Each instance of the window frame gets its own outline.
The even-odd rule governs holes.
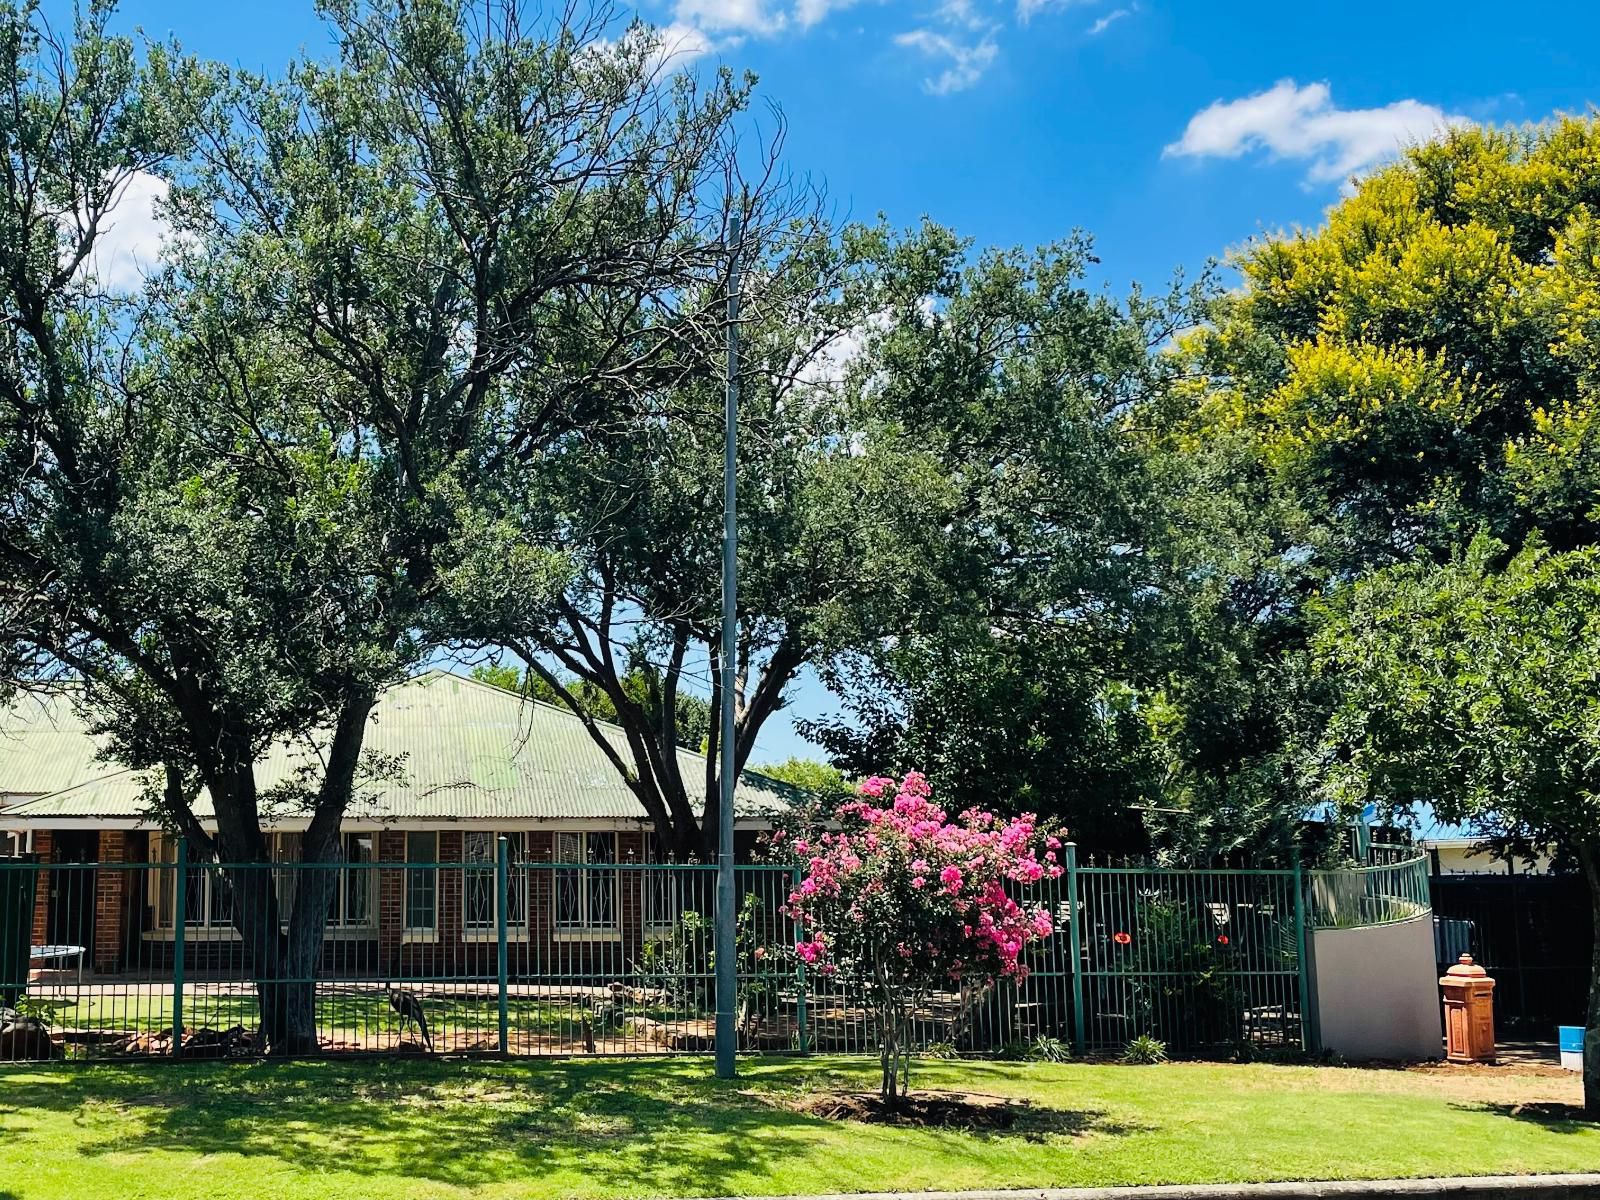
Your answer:
[[[498,923],[498,880],[497,859],[499,838],[506,837],[508,845],[507,932],[510,940],[526,940],[530,923],[528,898],[527,861],[528,835],[526,831],[491,831],[463,830],[461,856],[463,865],[461,923],[463,937],[468,940],[496,939]],[[469,892],[474,877],[488,877],[489,913],[483,921],[471,919]],[[469,847],[474,839],[488,838],[487,857],[469,858]]]
[[[557,938],[615,938],[621,935],[620,874],[620,836],[618,830],[576,829],[553,830],[552,859],[558,869],[554,872],[551,911],[552,930]],[[610,920],[598,924],[593,917],[596,880],[600,881],[600,888],[609,891]],[[576,886],[578,919],[562,920],[563,887],[569,880]],[[595,862],[590,847],[592,838],[610,838],[611,854],[609,861]],[[564,862],[561,850],[564,837],[577,837],[581,856],[574,862]]]
[[[402,935],[413,938],[431,938],[437,936],[439,927],[439,888],[438,869],[440,836],[438,830],[406,830],[405,834],[404,855],[404,882],[402,891],[401,920]],[[426,880],[430,910],[428,924],[412,924],[412,883]],[[427,858],[412,858],[412,840],[424,837],[433,839],[433,852]]]
[[[377,870],[366,867],[355,873],[342,867],[337,872],[336,888],[325,937],[345,937],[378,933]],[[176,839],[161,831],[151,831],[147,859],[151,866],[146,902],[151,915],[150,932],[166,937],[175,934],[175,914],[163,915],[163,907],[175,907]],[[200,922],[185,922],[186,933],[212,937],[237,935],[230,915],[217,898],[217,887],[225,885],[213,860],[189,860],[190,889],[197,880],[203,882]],[[345,918],[349,881],[358,872],[367,882],[367,918],[363,921],[350,921]],[[376,863],[378,830],[365,828],[340,831],[341,862],[345,862],[350,839],[370,837],[373,857],[369,861]],[[297,832],[266,834],[272,863],[293,861],[282,856],[288,839],[302,836]],[[281,880],[289,873],[273,869],[280,898],[287,896]],[[284,905],[283,922],[286,929],[290,905]]]
[[[154,831],[151,835],[147,859],[151,865],[147,904],[151,914],[151,932],[164,937],[175,936],[179,918],[176,907],[177,840],[163,833]],[[183,917],[185,936],[215,937],[237,935],[229,915],[218,915],[223,906],[216,901],[215,893],[219,885],[226,886],[212,859],[201,860],[190,859],[187,865],[191,880],[185,890],[185,899],[190,902],[196,894],[200,897],[200,920],[188,922],[186,912]],[[193,890],[196,880],[202,885],[198,893]],[[164,916],[163,907],[170,910]]]

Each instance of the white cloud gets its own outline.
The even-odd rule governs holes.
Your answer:
[[[919,29],[896,35],[895,44],[915,49],[928,58],[945,60],[948,64],[936,75],[925,78],[923,87],[932,94],[944,95],[969,88],[979,80],[997,56],[998,47],[992,36],[986,35],[974,43],[963,42],[945,34],[927,29]]]
[[[796,25],[802,30],[807,30],[821,21],[831,13],[852,7],[858,0],[796,0],[793,16]]]
[[[658,41],[652,54],[651,65],[655,68],[665,67],[675,70],[710,52],[715,48],[710,38],[699,29],[691,25],[675,22],[655,30]]]
[[[764,0],[678,0],[675,12],[675,24],[707,32],[738,32],[768,35],[778,32],[786,25],[786,13],[769,10]]]
[[[1087,30],[1088,36],[1097,36],[1103,33],[1114,23],[1131,15],[1133,8],[1119,8],[1098,18]]]
[[[160,268],[171,227],[157,211],[157,206],[165,202],[170,191],[168,181],[148,172],[136,171],[129,175],[114,194],[107,212],[101,216],[91,251],[79,268],[80,277],[92,278],[97,285],[109,291],[131,292],[140,289],[149,274]],[[75,242],[79,231],[68,221],[62,235],[68,242]],[[80,212],[76,223],[80,228],[86,221],[87,215]]]
[[[1264,150],[1278,158],[1310,160],[1308,180],[1315,183],[1336,180],[1395,155],[1406,145],[1424,139],[1465,118],[1444,113],[1440,108],[1409,98],[1379,108],[1342,110],[1333,105],[1328,83],[1314,83],[1301,87],[1287,78],[1265,91],[1236,100],[1215,102],[1191,118],[1181,139],[1165,148],[1167,156],[1238,158],[1251,150]]]
[[[974,9],[973,0],[944,0],[934,14],[943,24],[976,30],[988,28],[990,21]]]
[[[1036,15],[1050,8],[1068,8],[1095,4],[1099,0],[1017,0],[1016,13],[1019,23],[1026,24]]]

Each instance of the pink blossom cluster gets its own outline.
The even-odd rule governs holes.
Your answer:
[[[979,984],[1000,977],[1026,977],[1024,953],[1030,942],[1051,936],[1055,925],[1045,906],[1023,907],[1015,895],[1062,874],[1059,839],[1041,832],[1032,814],[1007,820],[975,807],[953,818],[933,801],[927,779],[914,771],[898,782],[878,775],[860,784],[858,797],[840,805],[829,828],[791,841],[805,872],[789,897],[788,911],[804,932],[794,947],[800,960],[830,974],[842,970],[907,986],[950,979]]]

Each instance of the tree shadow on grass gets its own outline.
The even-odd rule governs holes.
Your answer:
[[[1477,1104],[1455,1103],[1450,1106],[1459,1111],[1486,1112],[1539,1126],[1557,1133],[1580,1133],[1600,1130],[1600,1120],[1587,1114],[1581,1105],[1553,1102],[1525,1102],[1521,1103],[1491,1103]]]
[[[705,1061],[631,1060],[518,1062],[442,1062],[435,1060],[384,1060],[375,1062],[239,1063],[126,1066],[46,1070],[6,1082],[7,1107],[64,1113],[81,1123],[86,1110],[114,1119],[103,1138],[87,1138],[77,1149],[85,1157],[149,1149],[199,1155],[262,1156],[305,1171],[411,1178],[463,1187],[564,1175],[592,1190],[685,1195],[729,1195],[810,1155],[849,1153],[840,1137],[905,1138],[906,1150],[977,1162],[999,1141],[1136,1132],[1100,1111],[1063,1111],[1032,1105],[1009,1131],[917,1130],[829,1121],[792,1110],[784,1099],[832,1083],[859,1090],[870,1076],[851,1067],[816,1070],[807,1062],[756,1065],[730,1084],[714,1080]]]
[[[705,1062],[621,1060],[482,1063],[386,1060],[380,1062],[240,1063],[132,1066],[42,1072],[7,1083],[7,1106],[53,1110],[80,1119],[87,1108],[116,1114],[115,1135],[79,1145],[85,1156],[146,1150],[269,1157],[306,1171],[414,1178],[463,1187],[568,1174],[593,1189],[687,1195],[730,1194],[782,1164],[833,1149],[849,1125],[794,1112],[773,1095],[821,1082],[802,1067],[754,1070],[732,1084],[714,1081]],[[908,1139],[936,1137],[939,1153],[978,1160],[994,1140],[1133,1131],[1098,1112],[1067,1113],[1035,1107],[1011,1131],[904,1131]]]

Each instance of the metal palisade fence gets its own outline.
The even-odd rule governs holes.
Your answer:
[[[715,1041],[714,866],[521,861],[514,841],[468,837],[461,861],[191,864],[177,843],[161,862],[79,863],[0,860],[0,1060],[240,1057],[265,1053],[268,1030],[308,1032],[295,1051],[302,1054],[623,1055],[709,1053]],[[918,1013],[914,1042],[927,1052],[991,1054],[1055,1047],[1104,1052],[1147,1033],[1180,1052],[1311,1045],[1306,944],[1314,928],[1401,919],[1427,912],[1427,872],[1420,857],[1359,870],[1319,872],[1079,866],[1069,851],[1067,872],[1027,890],[1026,901],[1048,907],[1057,932],[1028,949],[1028,977],[976,993],[955,988],[929,997]],[[736,869],[737,1034],[740,1051],[758,1053],[875,1051],[861,998],[799,961],[792,948],[803,936],[784,908],[798,875],[790,867],[754,865]],[[296,955],[289,924],[326,902],[327,918]]]

